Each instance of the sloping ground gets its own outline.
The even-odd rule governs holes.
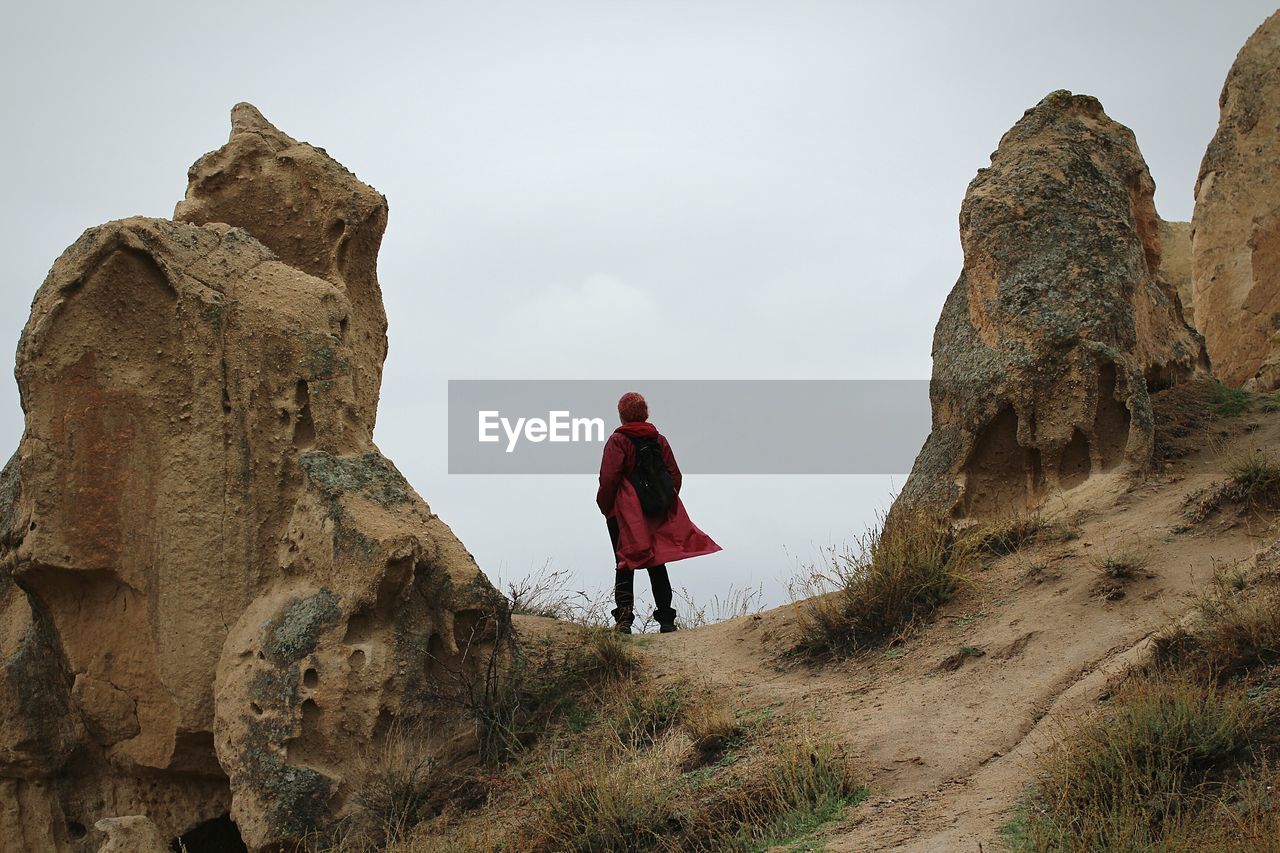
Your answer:
[[[1186,595],[1206,585],[1217,567],[1250,559],[1275,540],[1274,518],[1224,511],[1192,526],[1182,514],[1186,495],[1224,478],[1224,459],[1272,445],[1280,438],[1280,415],[1248,414],[1219,420],[1192,454],[1167,464],[1147,482],[1131,484],[1118,477],[1096,479],[1053,501],[1043,514],[1075,531],[1076,538],[1030,546],[988,564],[954,600],[900,645],[835,664],[808,666],[784,657],[794,635],[796,605],[655,639],[642,647],[649,666],[661,677],[703,680],[736,705],[817,719],[823,730],[846,745],[873,795],[844,820],[820,833],[829,850],[1000,850],[998,830],[1030,781],[1034,758],[1065,724],[1104,695],[1110,677],[1141,658],[1150,637],[1181,619],[1189,608]],[[1122,584],[1123,597],[1108,596],[1099,568],[1107,558],[1135,558],[1144,565],[1136,578]]]

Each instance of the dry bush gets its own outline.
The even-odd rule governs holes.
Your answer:
[[[1268,512],[1280,509],[1280,459],[1269,451],[1256,447],[1248,450],[1228,449],[1220,441],[1213,446],[1227,477],[1226,481],[1215,482],[1192,492],[1184,499],[1183,514],[1190,522],[1200,523],[1229,504],[1251,512]]]
[[[808,834],[860,799],[866,792],[853,780],[842,752],[807,732],[778,739],[771,750],[717,773],[681,773],[681,758],[687,742],[677,737],[664,738],[647,750],[629,750],[607,755],[596,754],[551,771],[537,787],[538,813],[529,826],[532,849],[551,851],[694,851],[759,850]]]
[[[1087,721],[1059,742],[1046,758],[1016,842],[1025,849],[1086,851],[1160,849],[1166,838],[1193,832],[1192,825],[1203,821],[1225,792],[1219,777],[1222,769],[1248,757],[1251,742],[1266,722],[1256,705],[1239,688],[1222,688],[1175,673],[1162,672],[1136,676],[1117,692],[1107,713]]]
[[[1272,453],[1259,449],[1229,455],[1225,460],[1228,477],[1229,499],[1251,510],[1272,510],[1280,508],[1280,461]]]
[[[627,679],[639,671],[639,659],[627,638],[604,628],[579,628],[574,636],[555,644],[543,639],[523,646],[503,632],[492,646],[464,648],[458,661],[436,660],[438,689],[426,698],[440,705],[449,706],[474,724],[480,759],[492,764],[503,764],[529,746],[564,717],[566,711],[584,695],[616,681]],[[484,655],[481,664],[469,658]]]
[[[1280,593],[1265,574],[1260,584],[1231,569],[1216,572],[1213,588],[1197,597],[1195,619],[1157,638],[1153,662],[1120,685],[1105,712],[1066,734],[1043,760],[1042,773],[1019,818],[1005,828],[1013,847],[1029,850],[1099,851],[1104,850],[1280,850],[1280,804],[1275,795],[1280,778],[1275,765],[1280,746]]]
[[[1221,681],[1240,676],[1255,668],[1280,662],[1280,590],[1273,585],[1251,585],[1241,573],[1216,572],[1212,587],[1195,598],[1195,619],[1191,625],[1175,628],[1156,638],[1156,658],[1160,663],[1192,671],[1205,678]]]
[[[656,749],[645,752],[635,750],[614,754],[599,754],[549,772],[536,785],[535,799],[541,806],[529,828],[533,849],[552,851],[638,851],[661,850],[668,839],[668,822],[680,807],[677,763],[665,749]]]
[[[613,624],[610,612],[612,590],[573,589],[568,584],[572,576],[568,570],[555,570],[548,561],[539,569],[522,578],[507,583],[507,595],[512,614],[543,617],[570,622],[587,627],[603,627]]]
[[[1068,526],[1046,519],[1039,512],[1015,514],[1002,519],[980,522],[965,529],[958,536],[969,544],[983,557],[1001,557],[1015,552],[1029,545],[1053,541],[1061,542],[1074,538],[1077,534]]]
[[[1150,564],[1150,557],[1124,552],[1120,552],[1095,559],[1094,564],[1095,571],[1102,577],[1109,580],[1122,581],[1132,580],[1140,576]]]
[[[852,653],[896,635],[952,597],[958,586],[967,578],[975,564],[976,552],[972,539],[958,538],[948,522],[923,513],[899,510],[861,541],[858,549],[832,554],[827,573],[815,573],[805,585],[812,591],[834,588],[831,592],[817,596],[797,606],[798,637],[792,652],[801,656],[815,658]]]
[[[603,717],[605,726],[611,738],[625,749],[641,749],[654,743],[683,720],[685,698],[680,685],[658,686],[649,681],[636,681],[621,686],[621,690],[606,708]]]
[[[686,704],[681,713],[681,725],[690,738],[695,748],[705,755],[717,754],[725,749],[729,744],[742,735],[743,730],[733,710],[718,702],[708,694],[704,695]]]

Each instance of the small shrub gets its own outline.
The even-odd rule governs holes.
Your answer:
[[[754,817],[744,821],[746,828],[738,835],[750,840],[752,849],[765,850],[811,833],[822,825],[836,818],[843,810],[865,798],[867,790],[855,781],[843,756],[833,744],[805,734],[785,740],[761,772],[759,786],[749,792],[756,802]]]
[[[535,850],[596,852],[601,851],[644,851],[664,849],[669,831],[669,823],[679,807],[678,771],[664,750],[649,753],[630,751],[619,754],[593,756],[550,773],[537,785],[536,799],[542,804],[534,823],[530,828]]]
[[[528,747],[557,722],[563,720],[579,698],[591,691],[631,677],[639,670],[639,659],[626,637],[604,628],[583,628],[576,637],[555,645],[539,640],[534,647],[522,646],[505,634],[489,648],[475,650],[475,655],[486,654],[482,667],[467,659],[471,649],[458,661],[435,660],[439,670],[439,688],[427,697],[442,705],[451,705],[475,724],[480,757],[487,762],[501,764]]]
[[[520,579],[507,583],[507,596],[512,614],[556,619],[588,627],[610,626],[613,620],[610,613],[612,589],[604,590],[573,589],[568,585],[572,575],[568,570],[554,570],[548,562],[539,569]]]
[[[1116,581],[1127,581],[1139,577],[1145,570],[1150,562],[1148,557],[1124,553],[1119,553],[1102,558],[1095,562],[1095,568],[1103,578]]]
[[[384,844],[396,841],[427,815],[427,808],[432,799],[434,785],[437,781],[434,757],[424,744],[424,733],[411,726],[397,723],[391,727],[382,744],[361,755],[353,775],[357,781],[352,787],[354,801],[363,815],[361,823],[367,826],[376,843]]]
[[[831,744],[804,731],[781,737],[747,766],[734,765],[717,773],[680,773],[681,756],[689,741],[667,736],[648,748],[586,755],[550,770],[535,786],[536,813],[529,825],[529,847],[537,851],[592,851],[762,850],[813,831],[865,796],[865,789],[855,783],[843,754]]]
[[[567,570],[553,570],[548,562],[540,569],[522,578],[507,584],[507,596],[512,614],[567,620],[573,615],[572,595],[564,590],[569,574]]]
[[[1280,661],[1280,593],[1273,587],[1249,589],[1242,575],[1231,573],[1218,573],[1213,588],[1195,598],[1196,619],[1191,626],[1177,628],[1156,639],[1156,657],[1161,663],[1193,671],[1201,676],[1221,681],[1241,675],[1252,669]]]
[[[1046,760],[1018,834],[1021,847],[1037,850],[1142,850],[1159,847],[1169,830],[1182,825],[1219,786],[1214,774],[1247,754],[1250,742],[1263,724],[1262,716],[1241,690],[1218,687],[1168,672],[1136,677],[1118,690],[1107,713],[1086,722],[1057,744]]]
[[[1231,456],[1226,460],[1229,479],[1229,497],[1235,502],[1254,510],[1280,508],[1280,462],[1270,453],[1260,450]]]
[[[812,584],[834,586],[835,590],[798,605],[798,638],[793,652],[812,658],[852,652],[894,636],[950,599],[973,565],[974,548],[968,540],[958,540],[948,522],[906,509],[894,515],[862,541],[860,551],[833,554],[829,575],[820,575]]]
[[[585,683],[624,679],[634,674],[639,669],[639,660],[633,646],[626,636],[606,628],[588,628],[585,632],[581,641],[571,653],[566,667],[578,682]]]
[[[686,705],[681,714],[681,725],[699,751],[705,755],[712,755],[722,751],[741,735],[743,730],[732,710],[707,695]]]
[[[681,720],[684,713],[684,699],[680,688],[676,686],[660,688],[649,683],[629,684],[620,699],[615,702],[606,723],[622,746],[631,749],[643,748],[652,744]]]
[[[961,538],[971,544],[979,555],[985,557],[1001,557],[1015,552],[1029,545],[1045,541],[1066,541],[1076,536],[1075,532],[1065,525],[1047,520],[1038,513],[1014,515],[1000,520],[984,522],[971,526],[960,534]]]
[[[1252,408],[1257,397],[1253,392],[1243,389],[1230,387],[1214,381],[1210,393],[1210,405],[1213,412],[1221,416],[1236,416],[1244,413]]]

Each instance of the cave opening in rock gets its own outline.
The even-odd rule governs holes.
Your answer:
[[[1100,367],[1097,382],[1097,400],[1093,433],[1103,472],[1111,470],[1122,461],[1129,437],[1131,416],[1126,403],[1116,398],[1117,382],[1116,364],[1108,362]]]
[[[1081,430],[1077,428],[1073,431],[1072,438],[1063,450],[1060,458],[1058,475],[1060,489],[1069,489],[1085,481],[1091,475],[1091,460],[1089,443],[1087,438]]]
[[[227,813],[220,816],[203,822],[174,840],[170,845],[170,849],[177,853],[247,853],[247,848],[237,827]]]
[[[972,452],[965,466],[964,514],[969,516],[995,514],[1025,509],[1040,490],[1040,460],[1035,448],[1026,448],[1020,445],[1017,438],[1018,416],[1011,404],[1005,404],[985,428],[974,444]]]

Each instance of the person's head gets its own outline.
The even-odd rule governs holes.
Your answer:
[[[617,406],[620,419],[623,423],[648,421],[648,408],[647,403],[642,395],[636,392],[628,392],[619,399]]]

